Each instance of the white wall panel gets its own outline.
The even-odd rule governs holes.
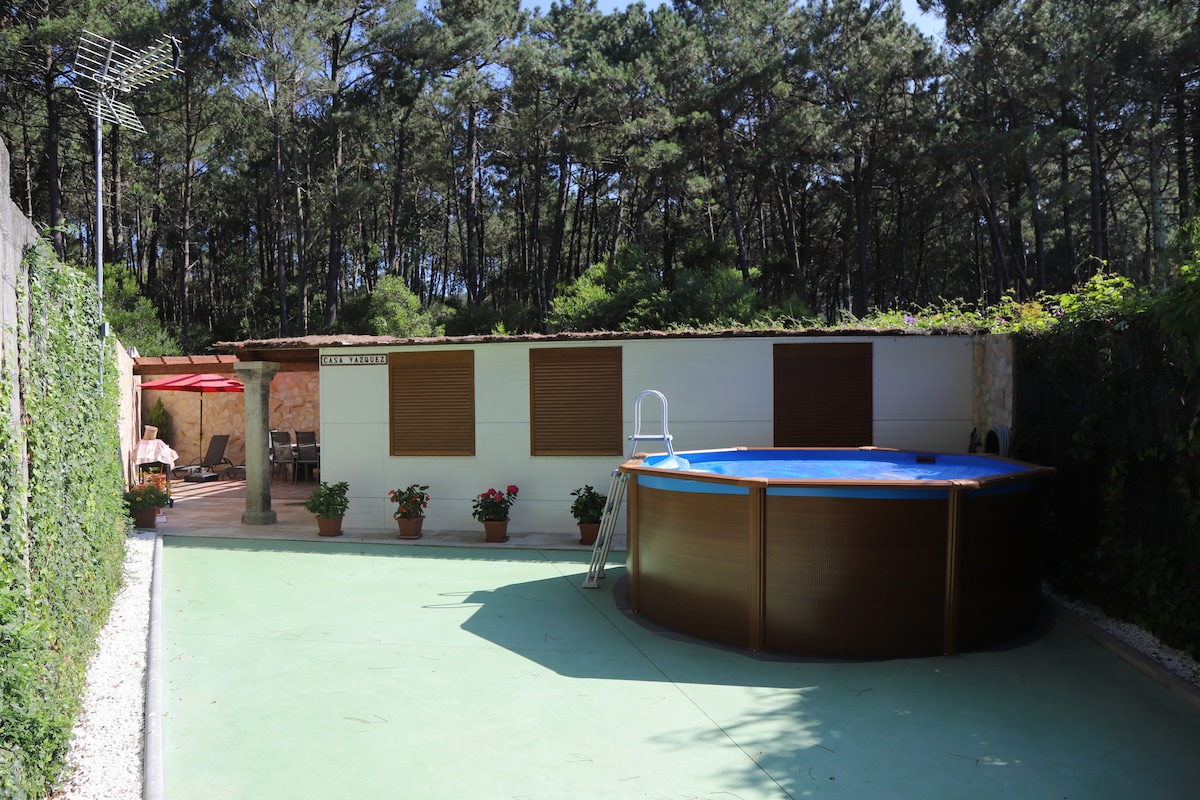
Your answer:
[[[495,422],[528,424],[529,412],[529,386],[528,343],[519,342],[510,344],[505,343],[475,347],[474,371],[475,381],[476,422],[480,426]]]
[[[325,422],[354,421],[353,422],[388,425],[388,379],[387,366],[346,366],[322,367],[319,373],[321,422],[323,432]]]
[[[890,337],[873,340],[874,417],[878,421],[902,421],[971,418],[973,401],[972,378],[973,353],[971,340],[966,337],[929,336],[925,337]]]
[[[611,472],[623,459],[633,430],[634,400],[643,389],[658,389],[669,401],[669,425],[676,450],[772,445],[773,434],[773,342],[804,342],[794,337],[782,339],[746,337],[727,339],[655,339],[573,343],[504,342],[446,346],[475,351],[476,453],[474,457],[393,457],[389,456],[386,367],[324,367],[321,372],[321,419],[324,478],[350,481],[352,503],[347,526],[389,529],[394,526],[385,492],[416,482],[430,485],[431,500],[425,530],[475,530],[481,526],[469,515],[472,498],[486,488],[517,484],[521,490],[512,514],[515,531],[562,531],[566,537],[575,533],[570,513],[570,491],[587,483],[607,493]],[[970,337],[913,337],[874,337],[874,433],[877,446],[956,452],[965,450],[972,412],[972,353]],[[528,349],[544,347],[621,346],[624,435],[620,455],[609,457],[530,457]],[[652,398],[643,403],[643,434],[661,431],[658,400]],[[659,442],[644,442],[638,451],[662,451]],[[820,337],[813,342],[830,343],[844,338]],[[845,337],[844,341],[862,342],[862,337]]]
[[[875,446],[906,450],[914,450],[936,452],[963,453],[967,451],[972,423],[968,418],[961,420],[927,420],[915,422],[907,421],[876,421],[874,428]]]
[[[623,342],[624,393],[627,407],[626,416],[631,421],[633,400],[643,389],[656,389],[666,394],[670,407],[670,420],[718,423],[735,419],[772,419],[772,350],[769,339],[662,339]],[[657,411],[657,404],[647,400],[642,411]]]

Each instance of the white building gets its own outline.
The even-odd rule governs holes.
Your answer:
[[[350,482],[351,507],[344,523],[350,527],[384,527],[392,525],[387,491],[417,483],[431,486],[425,530],[471,530],[479,526],[471,517],[472,499],[488,488],[520,487],[509,525],[512,531],[570,531],[570,492],[587,483],[605,492],[613,469],[625,459],[633,431],[635,398],[646,389],[660,390],[669,401],[669,426],[676,451],[744,446],[873,446],[937,452],[966,452],[972,431],[1011,420],[981,418],[998,405],[980,399],[996,382],[984,365],[991,337],[968,335],[842,335],[742,331],[721,333],[615,334],[397,339],[382,337],[311,337],[221,344],[246,361],[319,363],[321,480]],[[642,434],[661,430],[658,402],[643,403]],[[1011,381],[1005,377],[999,405],[1008,409]]]

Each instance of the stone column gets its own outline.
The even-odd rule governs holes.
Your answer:
[[[246,463],[246,508],[242,516],[242,523],[250,525],[263,525],[276,523],[277,516],[271,505],[271,470],[268,458],[270,417],[270,381],[279,369],[279,364],[272,362],[237,362],[233,368],[244,383]]]

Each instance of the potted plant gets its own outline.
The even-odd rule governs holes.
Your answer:
[[[422,534],[421,530],[424,518],[424,510],[427,506],[430,498],[427,485],[419,485],[414,483],[403,489],[389,490],[388,495],[390,501],[397,504],[397,509],[392,513],[399,526],[399,539],[415,539],[420,538]]]
[[[580,545],[591,545],[595,542],[603,515],[607,499],[606,495],[598,492],[590,485],[586,485],[570,493],[574,498],[571,507],[571,513],[575,517],[580,533]]]
[[[170,498],[166,491],[152,481],[143,481],[130,487],[123,496],[130,515],[133,519],[135,528],[155,528],[157,515],[160,508],[168,504]]]
[[[472,516],[483,524],[485,531],[485,542],[507,542],[507,524],[509,520],[509,510],[514,502],[519,491],[517,485],[509,485],[504,492],[490,488],[476,497],[473,503]]]
[[[316,516],[320,536],[337,536],[341,534],[342,519],[349,506],[348,491],[348,482],[344,481],[333,483],[322,481],[305,502],[305,509]]]

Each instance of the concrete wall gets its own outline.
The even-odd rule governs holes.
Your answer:
[[[115,348],[120,396],[119,409],[120,443],[123,467],[127,484],[133,483],[136,479],[135,451],[141,432],[140,416],[133,374],[133,360],[127,353],[124,346],[115,338],[109,338],[108,345]]]
[[[395,458],[388,453],[388,375],[386,366],[325,366],[320,369],[322,479],[350,481],[352,501],[346,525],[389,526],[392,508],[386,492],[416,482],[430,485],[431,500],[426,523],[427,530],[473,530],[480,526],[469,516],[472,498],[488,488],[516,484],[521,490],[512,514],[512,530],[569,532],[575,524],[569,513],[570,491],[588,482],[604,492],[621,457],[530,457],[528,350],[545,344],[518,341],[478,344],[423,346],[408,349],[475,349],[476,456]],[[803,338],[719,338],[622,340],[624,434],[632,435],[634,399],[643,389],[658,389],[668,397],[670,430],[676,450],[773,445],[773,342],[805,342]],[[947,452],[966,451],[974,412],[974,339],[969,336],[872,337],[874,382],[874,445]],[[643,405],[643,433],[659,430],[657,402]],[[863,337],[819,337],[818,342],[863,342]],[[612,346],[614,342],[583,342],[564,346]],[[397,348],[371,348],[372,354]],[[649,445],[638,450],[662,450]]]
[[[0,140],[0,368],[0,375],[15,381],[17,377],[17,340],[25,317],[18,308],[18,288],[26,280],[21,265],[26,249],[38,241],[37,231],[10,198],[10,160],[7,146]],[[12,406],[5,411],[19,430],[19,392],[12,391]]]

